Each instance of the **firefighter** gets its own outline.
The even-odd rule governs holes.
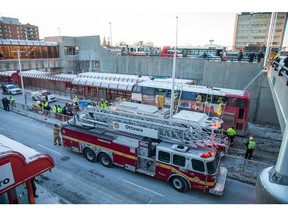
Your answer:
[[[247,159],[250,160],[252,156],[253,152],[256,147],[256,142],[251,134],[248,141],[245,145],[247,146],[246,154],[245,155],[245,159],[249,158]]]
[[[76,94],[73,99],[74,104],[75,103],[78,103],[79,101],[78,96]]]
[[[59,146],[61,146],[60,133],[60,129],[58,125],[56,123],[53,128],[54,138],[54,145],[57,145],[57,142]]]
[[[104,104],[104,108],[109,109],[110,107],[108,102],[107,100]]]
[[[60,105],[58,105],[57,113],[62,114],[62,109]]]
[[[10,103],[12,107],[16,107],[15,100],[14,98],[10,96]]]
[[[105,104],[103,99],[101,99],[100,103],[100,107],[103,108],[105,108]]]
[[[233,141],[236,134],[236,130],[235,132],[234,127],[230,127],[232,128],[228,128],[226,131],[227,134],[229,138],[230,142],[230,146],[233,146]]]
[[[47,108],[47,107],[49,104],[47,99],[44,99],[42,102],[42,106],[43,108]]]
[[[53,113],[57,113],[58,111],[58,106],[55,104],[53,107]]]
[[[199,111],[202,101],[202,98],[200,94],[199,93],[196,99],[195,111]]]
[[[165,99],[164,95],[157,95],[157,106],[159,110],[163,110],[164,106]]]
[[[277,71],[278,66],[281,59],[280,58],[280,53],[277,51],[275,51],[276,53],[275,57],[273,58],[274,62],[274,70]],[[275,63],[276,62],[278,63]]]
[[[33,110],[37,112],[39,112],[37,111],[42,109],[42,103],[41,105],[40,101],[36,101],[33,105]]]

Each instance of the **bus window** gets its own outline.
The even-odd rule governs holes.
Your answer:
[[[181,99],[192,100],[196,101],[195,100],[197,96],[197,93],[191,92],[187,92],[183,91],[181,95]]]
[[[242,98],[231,98],[231,97],[227,99],[227,104],[228,106],[232,106],[236,107],[245,108],[246,106],[246,100]]]
[[[141,87],[139,86],[133,86],[132,91],[134,93],[141,93]]]
[[[142,92],[143,95],[153,95],[154,97],[155,93],[155,89],[153,88],[147,87],[143,87]]]
[[[242,109],[239,109],[238,118],[239,119],[243,119],[244,117],[244,109],[240,108]]]
[[[159,89],[157,89],[156,87],[155,92],[155,94],[158,95],[165,95],[166,90],[164,89],[157,88]]]

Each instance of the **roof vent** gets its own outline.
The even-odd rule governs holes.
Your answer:
[[[180,145],[174,145],[173,144],[172,149],[180,152],[187,152],[188,150],[188,146]]]

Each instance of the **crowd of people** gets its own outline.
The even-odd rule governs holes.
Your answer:
[[[252,52],[247,55],[248,59],[249,64],[250,63],[253,63],[255,58],[256,60],[257,58],[257,63],[259,63],[262,61],[260,60],[264,58],[264,55],[262,51],[260,51],[257,55],[256,57],[256,54],[253,52]],[[238,53],[237,58],[238,62],[241,62],[243,60],[244,56],[242,49],[240,49]]]

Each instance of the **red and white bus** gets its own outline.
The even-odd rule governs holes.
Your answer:
[[[48,155],[40,153],[33,149],[16,141],[5,136],[0,134],[0,204],[33,204],[35,203],[31,180],[37,176],[47,171],[47,170],[51,170],[54,166],[54,162],[52,158]]]
[[[183,83],[179,84],[175,83],[175,94],[177,98],[178,109],[195,110],[196,106],[196,99],[199,94],[202,98],[201,104],[199,108],[200,112],[206,113],[211,116],[218,116],[220,115],[224,122],[223,125],[224,128],[233,127],[239,132],[244,134],[247,129],[248,115],[250,104],[250,97],[247,91],[223,88],[219,88],[207,86],[192,85],[188,83]],[[172,81],[166,80],[167,81],[158,82],[151,80],[137,83],[132,89],[132,101],[146,104],[157,105],[157,95],[164,95],[165,99],[165,106],[170,107],[171,102],[171,97]],[[218,106],[221,102],[221,107]]]

